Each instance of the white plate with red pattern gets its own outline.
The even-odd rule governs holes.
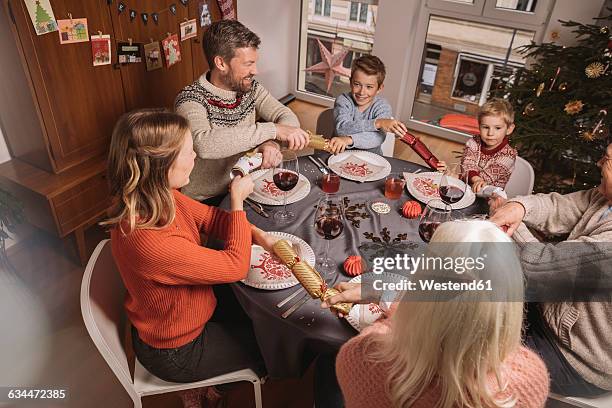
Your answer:
[[[404,172],[403,174],[406,181],[406,187],[409,193],[416,199],[426,204],[431,200],[436,199],[441,199],[438,190],[442,175],[440,172],[427,172],[415,174],[414,173]],[[466,187],[464,195],[460,201],[451,205],[451,209],[461,209],[469,206],[474,203],[476,196],[470,187]],[[460,180],[453,177],[448,177],[449,184],[457,187],[463,190],[466,185]],[[442,204],[433,206],[437,208],[441,208]]]
[[[254,185],[254,190],[248,197],[261,204],[274,206],[277,205],[283,205],[284,196],[284,192],[276,187],[273,180],[273,169],[265,169],[254,171],[251,175]],[[293,189],[287,192],[287,204],[295,203],[306,197],[310,193],[311,187],[309,180],[303,175],[299,174],[298,184]]]
[[[300,283],[287,266],[285,266],[277,256],[266,251],[260,245],[253,245],[252,248],[249,271],[246,278],[241,281],[248,286],[266,290],[276,290],[288,288]],[[315,255],[313,249],[303,240],[293,235],[282,232],[270,232],[268,233],[291,242],[301,259],[305,261],[311,265],[315,265]]]
[[[330,156],[328,160],[328,165],[335,173],[344,178],[355,181],[364,182],[374,181],[382,179],[388,176],[391,171],[391,164],[383,157],[372,152],[356,150],[349,150],[339,154]]]

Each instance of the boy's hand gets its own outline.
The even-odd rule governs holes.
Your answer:
[[[329,144],[329,152],[335,155],[344,152],[347,146],[351,145],[354,142],[350,136],[337,136],[331,138]]]
[[[473,176],[470,181],[472,185],[472,189],[474,193],[476,193],[480,192],[480,190],[486,186],[486,182],[479,176]]]
[[[393,133],[402,138],[408,130],[404,124],[398,120],[394,119],[375,119],[375,127],[378,129]]]
[[[437,167],[437,171],[440,172],[445,172],[447,169],[447,165],[445,161],[439,161]]]

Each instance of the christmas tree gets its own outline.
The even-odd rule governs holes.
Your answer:
[[[571,21],[561,21],[563,26],[573,28],[577,41],[576,45],[566,47],[553,43],[531,44],[518,49],[525,56],[534,60],[533,64],[520,70],[514,78],[495,92],[499,96],[506,95],[514,106],[516,129],[511,141],[518,149],[520,155],[531,162],[536,172],[535,191],[548,192],[554,191],[567,192],[589,188],[600,184],[600,172],[595,163],[601,156],[609,140],[609,131],[612,119],[612,87],[611,63],[612,41],[610,24],[611,14],[606,17],[598,18],[599,24],[583,24]]]

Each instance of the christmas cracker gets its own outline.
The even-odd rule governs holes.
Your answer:
[[[324,301],[340,293],[337,289],[328,288],[325,282],[318,272],[310,265],[306,262],[300,259],[288,241],[284,240],[279,240],[273,247],[274,252],[291,271],[312,298],[317,298]],[[352,306],[352,303],[339,303],[331,306],[331,308],[347,316]]]

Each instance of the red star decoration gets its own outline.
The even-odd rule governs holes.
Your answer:
[[[342,66],[342,63],[349,50],[345,48],[333,54],[317,39],[318,44],[322,61],[305,69],[306,72],[311,72],[324,73],[325,75],[327,86],[327,92],[329,93],[333,80],[336,75],[350,77],[351,73],[351,70]]]

